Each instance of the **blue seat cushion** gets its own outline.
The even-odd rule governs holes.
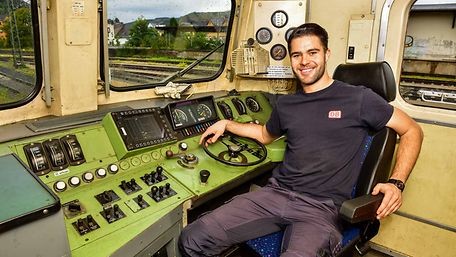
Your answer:
[[[247,241],[246,244],[263,257],[279,257],[281,252],[281,248],[282,240],[284,232],[283,231],[280,231],[270,234],[257,238]]]
[[[279,231],[274,233],[270,234],[254,239],[247,241],[246,244],[250,247],[256,252],[263,257],[279,257],[281,253],[282,240],[284,232],[283,231]],[[343,233],[342,247],[344,247],[354,239],[360,234],[360,229],[356,227],[352,227],[344,230]]]

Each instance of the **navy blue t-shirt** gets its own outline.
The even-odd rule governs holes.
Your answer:
[[[393,112],[393,107],[370,89],[362,86],[354,86],[335,80],[328,88],[312,93],[305,93],[299,90],[297,93],[280,97],[277,102],[266,125],[267,130],[272,134],[278,136],[285,134],[287,138],[287,146],[283,162],[274,170],[273,175],[281,186],[299,193],[318,199],[332,199],[336,205],[340,206],[343,201],[350,198],[353,187],[357,180],[361,167],[363,142],[369,130],[378,130],[384,127],[391,117]]]

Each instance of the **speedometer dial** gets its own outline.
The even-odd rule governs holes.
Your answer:
[[[180,109],[175,109],[172,114],[173,118],[172,116],[175,126],[178,127],[182,126],[187,123],[188,123],[188,118],[185,112]]]
[[[199,104],[197,107],[197,120],[200,121],[206,120],[212,117],[212,110],[205,104]]]

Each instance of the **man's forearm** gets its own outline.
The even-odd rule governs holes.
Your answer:
[[[396,163],[393,169],[392,173],[391,178],[400,180],[405,182],[410,174],[415,164],[418,157],[420,151],[423,138],[423,134],[421,128],[417,125],[415,127],[400,137],[400,141],[396,157]]]
[[[259,137],[260,134],[261,136],[262,130],[261,125],[248,123],[241,123],[229,120],[227,120],[226,130],[234,134],[244,137],[253,138],[259,141],[261,141]]]

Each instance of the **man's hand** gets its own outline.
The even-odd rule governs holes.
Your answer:
[[[384,197],[381,204],[377,210],[377,219],[381,219],[389,215],[399,209],[402,204],[402,193],[394,184],[390,183],[378,183],[374,188],[371,195],[376,195],[380,192],[384,194]]]
[[[202,143],[204,139],[205,138],[211,135],[214,135],[206,141],[207,144],[211,144],[216,142],[219,137],[225,132],[227,124],[230,121],[226,120],[220,120],[208,128],[202,135],[200,139],[199,144],[203,144]]]

